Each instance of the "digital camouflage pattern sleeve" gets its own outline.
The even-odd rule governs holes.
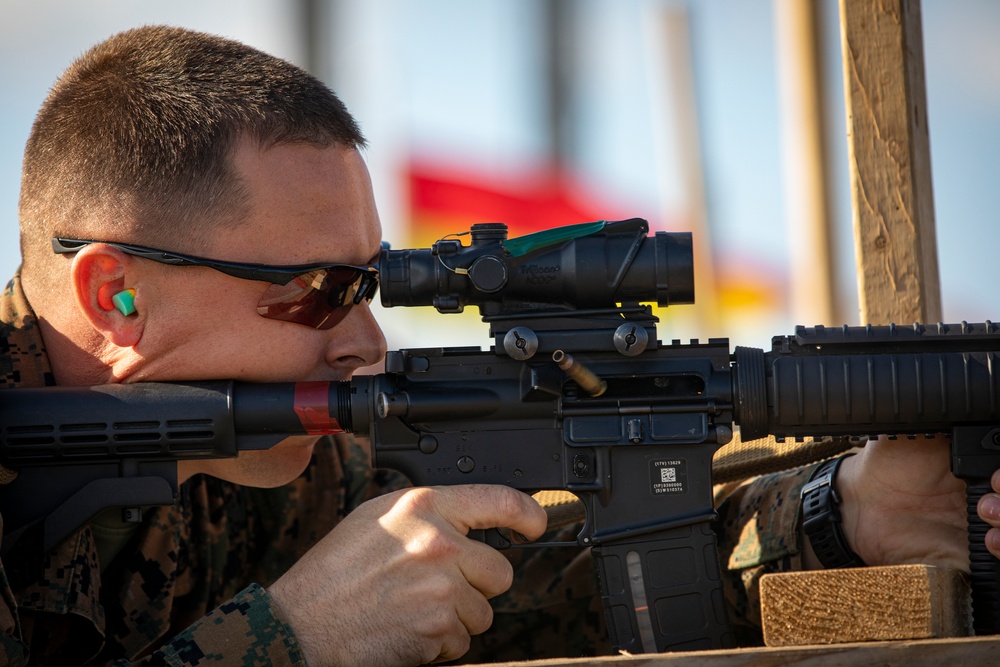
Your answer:
[[[257,584],[253,584],[232,599],[224,603],[197,622],[171,639],[152,655],[142,660],[141,664],[151,667],[163,666],[182,667],[210,664],[256,665],[282,667],[306,664],[291,628],[283,621],[271,603],[267,592]],[[118,667],[135,664],[123,660],[113,663]]]
[[[723,573],[730,620],[739,646],[763,645],[759,590],[761,576],[769,573],[802,570],[800,531],[801,490],[820,463],[726,485],[716,487],[716,504],[719,515],[716,526],[720,562]]]

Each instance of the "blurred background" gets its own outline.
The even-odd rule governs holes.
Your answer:
[[[800,116],[796,112],[802,81],[793,71],[803,58],[791,17],[801,0],[250,0],[174,0],[168,4],[125,0],[4,0],[0,5],[0,273],[5,281],[18,267],[17,202],[21,156],[34,114],[63,68],[90,46],[119,30],[150,23],[179,25],[235,38],[299,64],[329,83],[357,117],[371,145],[366,154],[386,235],[395,248],[427,246],[446,234],[464,231],[474,222],[506,221],[513,236],[553,226],[600,219],[647,218],[655,230],[693,231],[698,263],[695,306],[677,306],[661,311],[660,339],[729,337],[734,344],[768,347],[771,335],[790,333],[795,324],[858,324],[837,0],[814,1],[817,111],[807,115],[821,138],[825,215],[832,231],[823,248],[831,266],[804,250]],[[1000,234],[1000,3],[994,0],[923,0],[924,51],[944,321],[1000,319],[1000,295],[992,280]],[[487,330],[474,311],[460,316],[397,308],[380,311],[390,348],[432,345],[488,345]],[[818,272],[832,274],[831,298],[796,289]]]

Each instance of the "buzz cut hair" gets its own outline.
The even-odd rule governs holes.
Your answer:
[[[35,119],[24,153],[19,210],[23,271],[45,271],[53,259],[50,240],[55,234],[155,246],[169,240],[168,249],[192,251],[208,236],[239,221],[248,211],[248,195],[232,167],[232,158],[240,142],[253,141],[262,150],[284,142],[363,149],[366,143],[359,127],[340,99],[324,84],[296,65],[230,39],[176,27],[147,26],[119,33],[87,50],[56,81]]]

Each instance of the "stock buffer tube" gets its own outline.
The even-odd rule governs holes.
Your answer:
[[[178,492],[177,462],[235,457],[242,451],[268,449],[292,434],[327,435],[351,430],[350,392],[331,382],[256,384],[228,381],[188,383],[142,383],[79,387],[0,389],[0,463],[17,474],[0,488],[5,551],[32,527],[41,528],[40,544],[47,552],[103,509],[114,507],[128,508],[130,520],[139,520],[142,507],[173,504]]]

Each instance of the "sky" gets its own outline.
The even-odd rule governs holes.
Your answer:
[[[671,130],[672,103],[662,101],[664,66],[653,27],[666,7],[688,11],[711,249],[716,265],[784,290],[796,278],[788,269],[792,252],[783,181],[773,3],[769,0],[616,0],[579,0],[576,62],[574,171],[596,192],[664,228],[684,216],[689,204]],[[459,164],[502,182],[541,160],[547,149],[539,55],[544,44],[535,0],[423,0],[339,0],[337,16],[328,20],[331,83],[355,114],[372,143],[367,155],[387,238],[399,233],[407,205],[397,172],[409,157],[429,155],[445,163]],[[1000,319],[1000,298],[990,279],[1000,241],[1000,156],[1000,3],[984,0],[923,0],[924,41],[938,245],[945,321]],[[0,5],[0,274],[11,275],[17,266],[17,197],[21,156],[34,114],[60,71],[89,46],[119,30],[148,23],[181,25],[233,37],[297,63],[304,59],[292,3],[275,0],[139,2],[132,0],[4,0]],[[819,2],[827,22],[828,116],[832,149],[839,283],[845,299],[856,304],[836,2]],[[788,309],[726,321],[726,332],[691,330],[700,337],[726,335],[738,343],[765,347],[770,335],[789,332],[798,319]],[[390,345],[403,339],[390,333]]]

